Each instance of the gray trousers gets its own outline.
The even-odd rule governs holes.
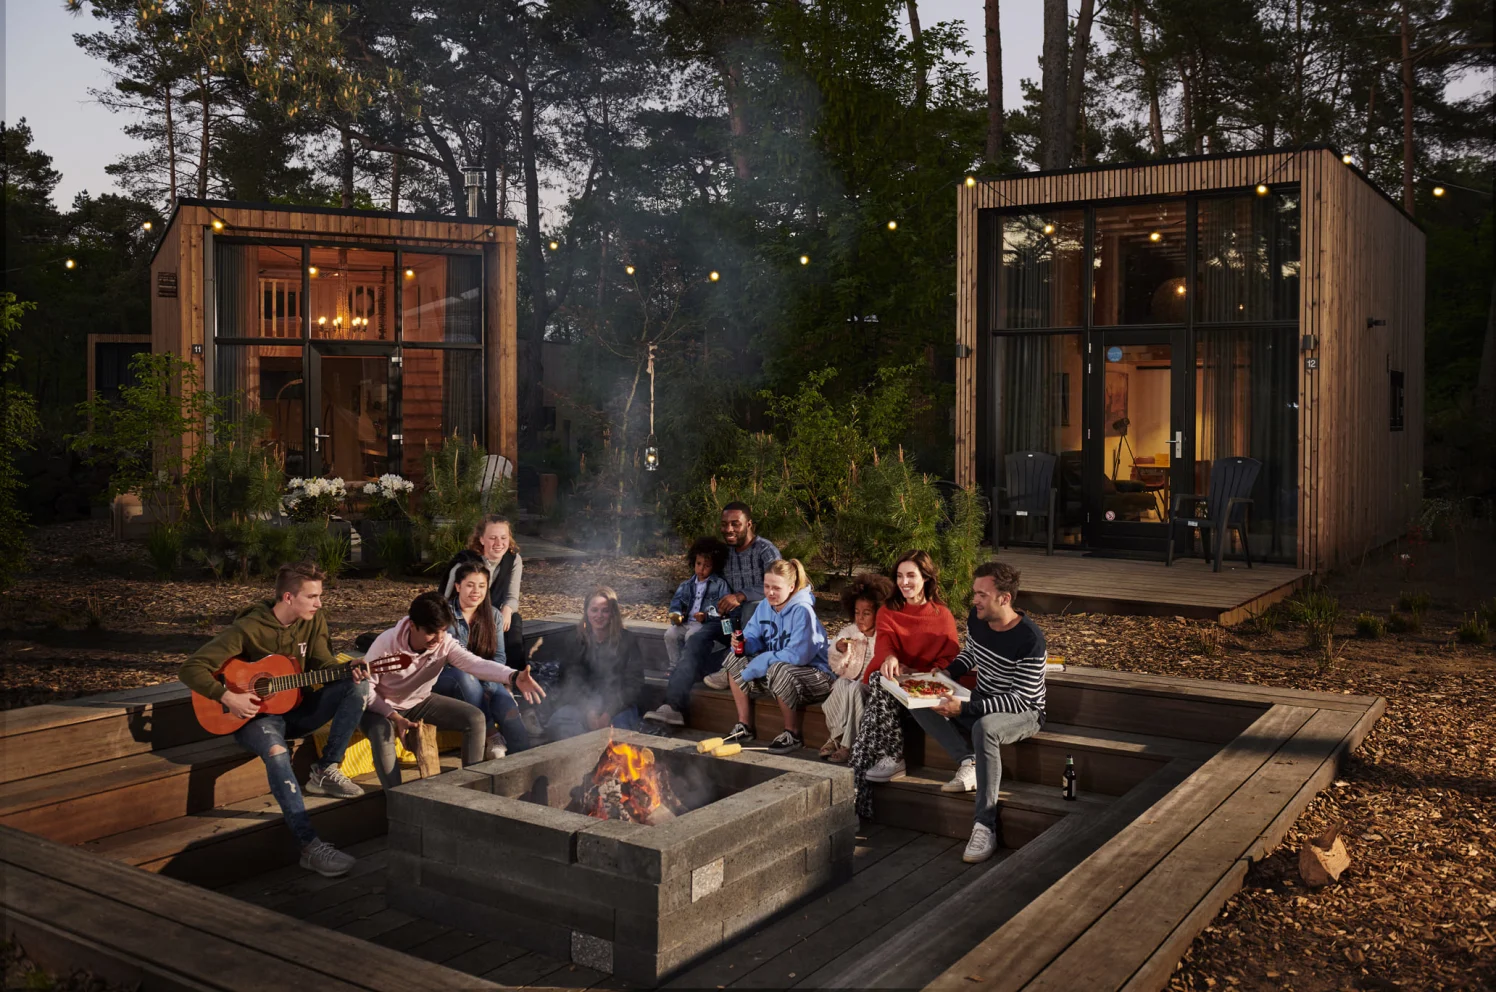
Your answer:
[[[998,800],[1002,771],[1001,746],[1018,742],[1036,734],[1040,728],[1039,714],[1031,711],[1017,714],[993,713],[977,718],[961,716],[952,719],[940,716],[930,707],[910,711],[919,726],[958,762],[974,757],[977,787],[974,820],[994,830],[998,829]]]
[[[828,736],[849,749],[855,741],[858,728],[862,720],[865,702],[869,687],[861,682],[839,677],[834,684],[830,694],[821,704],[828,731]]]
[[[692,634],[701,629],[703,625],[694,621],[690,621],[681,625],[672,625],[667,627],[664,634],[664,640],[669,664],[672,670],[678,661],[685,642]]]
[[[401,714],[412,722],[424,721],[442,730],[459,730],[463,732],[463,765],[468,766],[484,760],[487,731],[487,716],[478,708],[459,699],[433,694]],[[364,714],[362,728],[371,743],[375,768],[382,787],[386,789],[401,784],[402,777],[395,750],[393,724],[382,714],[369,710]]]

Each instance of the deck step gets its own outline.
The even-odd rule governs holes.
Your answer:
[[[0,786],[0,823],[62,843],[75,844],[259,796],[268,792],[264,764],[230,738],[215,738],[161,750],[145,752],[33,777]],[[311,754],[304,749],[292,759],[304,765]]]
[[[0,784],[8,783],[150,751],[167,749],[204,740],[210,736],[199,727],[190,707],[190,690],[176,681],[152,686],[0,712]]]
[[[874,821],[880,824],[965,840],[971,834],[975,793],[945,793],[941,788],[951,777],[944,769],[912,768],[903,775],[873,786]],[[1075,801],[1064,800],[1058,787],[1004,777],[999,793],[999,812],[1002,845],[1016,850],[1034,840],[1047,829],[1068,816],[1093,814],[1106,808],[1112,797],[1081,791]]]

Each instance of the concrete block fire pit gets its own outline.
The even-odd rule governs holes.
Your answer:
[[[641,984],[650,985],[789,905],[849,877],[857,824],[849,769],[752,751],[724,759],[696,753],[693,742],[604,730],[398,787],[388,794],[389,840],[388,905],[408,913],[486,935]],[[610,741],[651,750],[687,811],[649,823],[597,818],[579,811],[592,775]]]

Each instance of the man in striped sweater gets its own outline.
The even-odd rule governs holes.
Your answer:
[[[1019,586],[1019,571],[1004,562],[989,561],[975,568],[966,644],[944,673],[957,680],[975,668],[978,684],[969,701],[946,697],[936,707],[911,711],[917,723],[960,764],[955,777],[942,789],[949,792],[975,791],[975,824],[962,859],[970,864],[990,859],[998,845],[998,799],[1002,768],[1000,746],[1020,741],[1036,734],[1044,722],[1046,644],[1044,634],[1033,621],[1012,606]]]

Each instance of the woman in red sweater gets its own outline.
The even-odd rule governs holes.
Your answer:
[[[894,679],[903,673],[944,669],[960,651],[954,618],[939,596],[939,568],[927,552],[914,549],[898,560],[894,575],[896,593],[878,614],[875,655],[865,677],[871,679],[875,672]],[[870,782],[885,782],[904,772],[902,723],[907,711],[875,682],[856,736],[851,762],[857,787],[858,814],[869,819],[872,813]]]

